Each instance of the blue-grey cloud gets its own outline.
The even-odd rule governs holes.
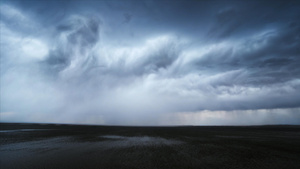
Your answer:
[[[246,119],[251,112],[257,116],[258,123],[252,122],[247,124],[289,123],[294,124],[300,123],[289,117],[299,118],[295,113],[299,111],[300,103],[300,24],[299,1],[250,1],[246,2],[236,1],[156,1],[77,1],[1,1],[1,112],[4,121],[64,122],[83,123],[146,125],[162,124],[161,118],[176,119],[174,123],[182,124],[178,118],[188,119],[203,111],[206,117],[209,112],[216,119],[221,112],[224,124],[238,124],[234,122],[226,120],[225,116],[236,117],[236,113],[240,111],[239,119]],[[268,112],[286,120],[264,120]],[[222,120],[218,119],[204,124],[222,124]],[[173,124],[170,119],[166,124]],[[199,124],[204,123],[200,119]]]

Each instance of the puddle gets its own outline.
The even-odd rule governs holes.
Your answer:
[[[130,137],[114,135],[107,135],[103,136],[99,136],[103,138],[113,139],[109,141],[105,141],[99,142],[102,144],[100,145],[105,145],[105,147],[122,147],[141,146],[146,146],[165,145],[169,145],[180,144],[184,142],[176,140],[162,138],[160,137],[141,136],[136,136]]]
[[[127,138],[123,136],[113,135],[103,135],[105,136],[100,136],[101,138],[112,139],[122,139]]]
[[[20,132],[35,131],[41,131],[52,130],[54,129],[18,129],[16,130],[0,130],[0,133],[13,132]]]

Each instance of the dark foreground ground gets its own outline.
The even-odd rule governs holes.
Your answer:
[[[153,169],[160,168],[195,168],[199,169],[212,168],[235,168],[239,169],[248,168],[256,168],[300,169],[300,126],[260,126],[238,127],[124,127],[102,126],[58,125],[32,124],[16,124],[0,123],[0,169],[18,168],[39,169],[65,169],[69,168],[74,169],[79,168],[84,169],[95,168],[99,169],[120,168],[140,169],[145,168]]]

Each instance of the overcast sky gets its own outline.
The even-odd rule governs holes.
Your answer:
[[[225,0],[202,0],[95,0],[91,1],[77,0],[18,0],[1,0],[0,4],[1,72],[1,122],[33,122],[120,125],[249,125],[272,124],[300,124],[300,1],[252,0],[223,1]]]

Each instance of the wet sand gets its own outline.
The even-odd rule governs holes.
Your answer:
[[[48,169],[53,168],[61,169],[64,168],[132,168],[171,168],[249,168],[300,168],[300,126],[275,126],[213,127],[194,127],[190,126],[180,127],[132,127],[68,125],[38,124],[24,124],[0,123],[0,169],[21,168],[35,169],[42,168]]]

